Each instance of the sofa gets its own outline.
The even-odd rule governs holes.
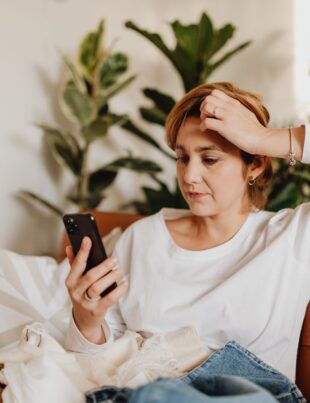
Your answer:
[[[309,403],[310,401],[310,302],[305,315],[305,316],[299,342],[296,375],[296,383],[303,393]],[[142,218],[142,216],[137,214],[131,214],[107,212],[93,211],[92,213],[96,220],[101,236],[103,236],[110,232],[114,227],[119,227],[123,230],[127,228],[131,224],[137,220]],[[68,245],[68,240],[66,236],[64,236],[60,248],[60,252],[58,257],[58,261],[65,257],[65,246]]]

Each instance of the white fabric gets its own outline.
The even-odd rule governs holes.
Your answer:
[[[70,268],[67,258],[62,263],[58,264],[56,260],[47,256],[30,256],[22,255],[0,248],[0,349],[17,343],[19,339],[21,331],[25,325],[34,321],[44,323],[50,334],[59,342],[63,345],[65,341],[65,335],[71,315],[71,304],[67,290],[65,286],[65,280]],[[102,239],[108,256],[110,256],[114,248],[115,244],[123,231],[118,227],[114,229]]]
[[[118,242],[114,253],[119,257],[120,267],[129,275],[129,292],[116,306],[109,310],[106,319],[110,328],[111,338],[117,339],[128,329],[147,335],[170,331],[186,326],[195,325],[204,341],[207,351],[217,350],[230,340],[236,341],[256,354],[263,360],[293,380],[295,376],[297,350],[300,333],[306,307],[310,298],[310,202],[293,209],[285,209],[275,213],[263,211],[251,213],[241,228],[232,239],[216,247],[201,251],[192,251],[183,249],[174,244],[164,220],[173,219],[191,212],[169,209],[165,209],[154,215],[137,222],[127,229]],[[89,342],[85,341],[72,321],[68,331],[67,346],[76,351],[84,352],[91,351]],[[308,125],[302,161],[310,164],[310,131]],[[97,346],[96,350],[104,349],[105,345]]]
[[[49,331],[59,342],[63,343],[65,338],[66,331],[71,313],[71,306],[67,290],[64,284],[69,268],[69,264],[65,261],[60,265],[53,258],[45,256],[27,256],[19,254],[0,248],[0,349],[10,344],[16,344],[19,338],[21,331],[25,325],[34,321],[39,321],[45,324]]]
[[[305,137],[303,151],[303,153],[301,161],[303,163],[310,163],[310,128],[310,124],[306,124],[308,125],[305,125],[305,132],[306,130]]]
[[[5,363],[4,367],[0,372],[0,382],[7,385],[3,393],[3,403],[70,403],[84,402],[84,392],[95,387],[107,385],[138,387],[161,376],[169,377],[182,375],[199,364],[207,358],[205,350],[196,330],[191,327],[183,328],[176,331],[144,340],[141,335],[127,330],[122,337],[98,354],[76,354],[66,352],[46,331],[40,323],[34,323],[23,330],[18,346],[0,352],[0,363]]]

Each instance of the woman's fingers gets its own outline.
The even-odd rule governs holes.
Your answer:
[[[66,246],[65,251],[66,251],[66,255],[69,261],[70,265],[72,265],[74,258],[74,256],[72,246]]]
[[[223,123],[221,120],[213,118],[207,117],[201,120],[200,129],[202,131],[209,130],[214,131],[220,134],[222,134],[223,130]]]
[[[231,97],[230,97],[225,93],[222,91],[218,89],[214,89],[211,93],[211,96],[215,97],[222,100],[222,101],[227,102],[231,100]]]
[[[125,295],[128,290],[128,282],[124,280],[112,291],[104,297],[99,301],[98,302],[98,309],[101,310],[106,310],[116,303],[117,303],[120,298],[124,295]]]
[[[105,262],[90,270],[82,277],[77,286],[74,293],[75,295],[74,297],[77,299],[81,298],[87,290],[89,296],[94,298],[98,296],[107,288],[112,284],[118,280],[124,273],[116,267],[113,271],[114,266],[103,264],[108,261]]]
[[[260,149],[261,140],[266,136],[266,129],[257,119],[254,113],[245,106],[242,103],[218,90],[214,90],[210,95],[206,97],[202,104],[201,111],[201,130],[203,131],[207,129],[216,131],[237,147],[251,154],[256,154],[261,152]]]
[[[212,115],[214,115],[214,112],[215,108],[219,108],[224,109],[226,105],[226,102],[221,99],[216,97],[212,95],[208,95],[204,100],[201,105],[200,110],[201,113],[206,113]]]
[[[86,267],[89,253],[91,246],[91,241],[89,237],[84,237],[79,251],[76,256],[72,258],[73,254],[72,249],[70,253],[69,247],[68,250],[69,254],[68,259],[72,259],[70,272],[66,280],[66,285],[68,289],[74,288],[79,279],[83,273]],[[72,256],[71,253],[72,252]]]
[[[210,95],[206,96],[206,97],[202,103],[200,109],[202,111],[204,107],[207,103],[213,104],[215,106],[225,107],[225,104],[230,103],[233,99],[223,92],[219,90],[213,90]]]
[[[83,308],[90,312],[91,312],[92,317],[97,317],[102,318],[110,307],[117,303],[120,298],[125,295],[128,289],[128,284],[126,281],[122,281],[116,288],[104,297],[97,301],[90,302],[85,299],[82,303]]]

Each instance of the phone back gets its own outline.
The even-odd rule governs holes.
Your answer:
[[[68,214],[63,217],[63,219],[70,242],[72,246],[74,255],[76,255],[80,248],[82,240],[86,236],[90,238],[92,242],[92,246],[90,252],[87,262],[86,271],[96,266],[100,263],[107,258],[107,257],[94,217],[90,214]]]

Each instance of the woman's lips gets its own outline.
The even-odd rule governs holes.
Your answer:
[[[191,199],[199,199],[204,197],[210,195],[210,193],[206,193],[194,192],[187,192],[188,197]]]

